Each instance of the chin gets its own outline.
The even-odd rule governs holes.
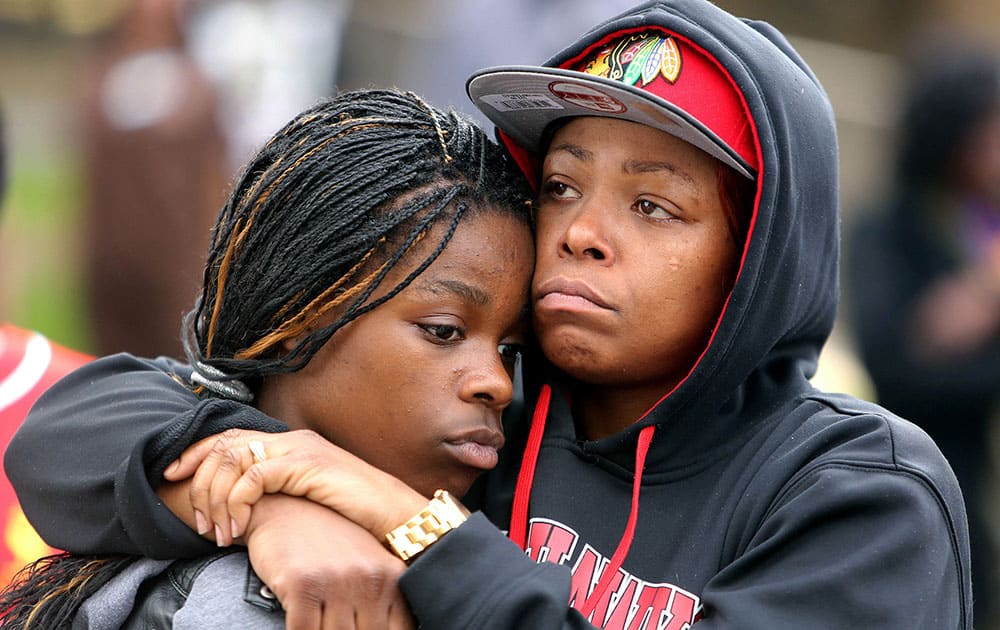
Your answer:
[[[472,486],[472,482],[467,483],[457,484],[452,484],[452,487],[446,489],[455,497],[460,499],[464,497],[469,491]],[[433,492],[432,494],[429,496],[433,496]]]
[[[607,364],[608,354],[600,352],[590,345],[581,343],[576,340],[568,339],[564,336],[556,339],[541,341],[542,350],[549,362],[561,371],[576,380],[586,383],[601,384],[615,368]]]
[[[449,492],[454,496],[460,498],[466,494],[476,480],[484,471],[468,468],[464,468],[460,471],[454,471],[446,477],[437,479],[434,487],[428,489],[422,488],[416,489],[427,497],[433,496],[434,492],[439,489],[443,489]]]
[[[422,493],[426,495],[424,496],[432,497],[437,489],[444,489],[451,493],[454,496],[460,499],[469,491],[478,474],[475,478],[459,480],[453,479],[446,483],[444,483],[426,493]]]

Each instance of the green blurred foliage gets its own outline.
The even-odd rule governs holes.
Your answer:
[[[71,156],[54,157],[48,154],[45,160],[31,160],[13,165],[3,217],[5,274],[8,282],[5,309],[9,320],[18,325],[39,331],[60,344],[88,352],[91,346],[86,318],[86,298],[79,237],[82,224],[79,203],[82,198],[78,162]]]

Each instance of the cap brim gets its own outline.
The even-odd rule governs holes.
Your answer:
[[[517,143],[531,152],[541,152],[545,130],[553,122],[566,117],[595,116],[618,118],[650,126],[675,136],[699,148],[750,179],[756,178],[753,169],[732,149],[715,134],[679,107],[653,94],[617,81],[572,70],[530,66],[508,66],[480,70],[467,81],[467,93],[479,110]]]

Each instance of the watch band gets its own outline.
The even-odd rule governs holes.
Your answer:
[[[437,490],[426,507],[405,523],[386,534],[386,539],[391,550],[407,562],[438,540],[445,534],[465,522],[471,513],[445,490]]]

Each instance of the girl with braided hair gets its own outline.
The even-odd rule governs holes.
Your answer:
[[[494,467],[504,439],[499,415],[513,399],[513,363],[527,339],[527,299],[533,256],[525,183],[496,146],[469,120],[436,110],[412,93],[373,90],[343,93],[300,114],[276,134],[249,163],[216,222],[200,297],[183,326],[189,367],[164,359],[150,362],[191,387],[203,401],[186,429],[193,437],[210,431],[215,417],[236,405],[252,403],[246,426],[261,428],[260,417],[276,418],[321,440],[327,439],[428,494],[441,487],[462,496],[481,471]],[[226,552],[178,562],[134,557],[56,556],[34,566],[0,600],[4,628],[132,628],[285,627],[281,607],[249,569],[247,554]],[[179,452],[172,443],[150,443],[136,460],[171,462]],[[316,553],[324,553],[323,540],[343,542],[348,534],[319,530]],[[408,611],[401,599],[389,615],[392,624],[408,624]],[[373,548],[401,572],[404,565],[375,543]],[[186,513],[196,529],[206,532],[204,516]]]

